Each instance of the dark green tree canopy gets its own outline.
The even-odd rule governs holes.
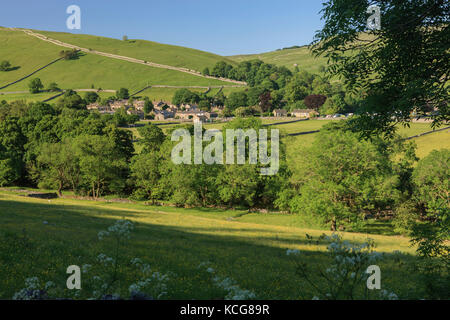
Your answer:
[[[130,97],[128,89],[124,88],[120,88],[118,92],[117,93],[117,98],[120,99],[128,99]]]
[[[198,94],[187,89],[180,89],[175,92],[175,93],[173,97],[172,102],[174,105],[178,105],[192,103],[197,103],[201,100]]]
[[[74,49],[70,50],[64,50],[60,52],[60,57],[64,59],[65,60],[73,60],[78,58],[79,56],[79,51]]]
[[[153,103],[152,103],[148,97],[145,97],[144,100],[145,101],[144,108],[144,113],[147,114],[148,114],[153,111],[154,107]]]
[[[159,150],[161,146],[165,139],[165,136],[162,130],[157,126],[153,124],[150,124],[143,127],[138,127],[138,131],[142,138],[139,142],[143,147],[143,153],[150,153]]]
[[[10,62],[5,60],[6,61],[2,61],[0,64],[0,71],[8,71],[10,69],[11,65],[11,63]]]
[[[58,86],[57,83],[53,82],[51,83],[50,83],[47,89],[48,91],[53,92],[57,92],[61,90]]]
[[[87,92],[85,95],[85,100],[89,103],[94,103],[98,101],[99,101],[100,97],[96,92]]]
[[[450,57],[449,53],[450,35],[449,25],[450,13],[449,1],[443,0],[414,0],[408,1],[398,0],[369,1],[365,0],[327,0],[322,11],[325,22],[323,29],[316,34],[313,49],[316,54],[329,58],[331,64],[328,70],[330,75],[341,77],[349,90],[364,92],[365,97],[361,103],[361,116],[355,120],[360,129],[368,134],[375,132],[392,132],[396,122],[409,123],[413,111],[419,116],[427,116],[434,120],[434,125],[438,125],[449,120],[450,116],[448,108],[449,95],[448,88]],[[381,26],[380,30],[367,30],[367,21],[371,15],[367,12],[369,5],[376,5],[380,8]]]
[[[35,78],[30,81],[28,86],[29,86],[30,93],[35,94],[35,93],[39,93],[44,87],[44,86],[39,78]]]

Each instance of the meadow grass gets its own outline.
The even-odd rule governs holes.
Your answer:
[[[39,40],[33,37],[27,36],[24,32],[14,31],[8,29],[0,28],[0,54],[1,60],[7,60],[11,63],[13,70],[6,72],[0,72],[0,87],[19,79],[28,74],[40,68],[58,58],[58,52],[62,50],[56,46]],[[18,91],[16,90],[5,90],[8,91]]]
[[[293,48],[273,51],[259,54],[237,55],[228,57],[232,60],[239,62],[257,59],[262,60],[263,62],[286,67],[291,70],[295,69],[296,64],[300,70],[304,70],[313,73],[317,74],[321,72],[321,68],[328,66],[327,58],[323,57],[324,56],[317,57],[313,54],[308,45],[306,45],[299,48]],[[363,33],[359,35],[359,39],[364,40],[368,40],[373,38],[373,36]],[[339,80],[335,77],[333,77],[333,82]],[[349,55],[352,54],[348,52],[343,55]]]
[[[35,31],[54,39],[84,48],[91,49],[98,51],[135,58],[151,62],[201,71],[206,67],[212,68],[218,61],[226,61],[234,65],[234,62],[224,57],[210,53],[194,49],[178,46],[164,44],[143,40],[137,40],[131,39],[127,41],[90,35],[77,34],[43,31]]]
[[[315,293],[295,276],[295,264],[286,254],[287,248],[310,252],[307,256],[308,262],[326,267],[329,262],[324,252],[326,244],[322,242],[314,246],[307,241],[306,234],[317,237],[327,231],[308,229],[290,225],[286,221],[296,216],[271,216],[272,222],[266,219],[270,216],[246,215],[246,211],[210,209],[187,209],[145,206],[141,203],[113,203],[66,199],[42,200],[23,197],[16,192],[1,190],[0,195],[0,220],[2,240],[0,244],[0,298],[11,298],[14,293],[23,287],[24,279],[34,276],[63,285],[66,280],[66,269],[70,264],[81,265],[92,262],[99,253],[109,253],[114,250],[114,243],[97,240],[97,233],[113,224],[116,220],[125,218],[135,223],[136,229],[121,256],[123,262],[138,257],[151,265],[153,271],[175,272],[168,299],[215,299],[216,290],[209,279],[197,268],[201,262],[209,261],[220,276],[234,278],[241,288],[253,290],[259,299],[311,299]],[[417,280],[413,274],[408,281],[404,281],[403,267],[388,255],[380,264],[383,271],[383,286],[395,291],[402,298],[416,298],[421,296],[421,290],[417,288]],[[409,239],[399,236],[370,235],[377,243],[377,251],[387,253],[399,250],[403,252],[402,263],[414,261],[414,248],[410,247]],[[369,234],[343,233],[343,238],[358,243],[365,242]]]
[[[1,94],[0,92],[0,101],[4,101],[11,102],[19,100],[24,100],[27,102],[36,102],[43,101],[59,93],[49,92],[42,92],[44,93],[33,94],[29,93],[9,94]]]
[[[435,133],[420,137],[413,139],[417,145],[417,155],[420,159],[426,156],[433,150],[450,149],[450,130],[446,130],[444,131]]]
[[[305,70],[311,73],[319,73],[322,66],[325,67],[327,66],[327,60],[322,57],[316,58],[311,52],[307,46],[299,48],[275,51],[259,54],[230,56],[229,58],[237,62],[247,61],[249,60],[258,59],[268,63],[286,67],[291,70],[294,70],[296,63],[300,70]]]
[[[332,122],[334,121],[330,120],[307,120],[309,121],[304,121],[289,123],[288,124],[276,125],[270,126],[271,129],[279,129],[281,133],[287,134],[296,133],[306,132],[320,130],[323,126]],[[291,120],[295,120],[295,117],[294,119]]]
[[[417,149],[416,154],[420,159],[428,155],[433,150],[440,150],[446,148],[450,148],[450,130],[445,130],[447,131],[433,133],[420,137],[412,139],[417,145]],[[313,142],[316,134],[310,134],[301,136],[287,137],[285,139],[285,143],[288,147],[287,152],[288,161],[291,161],[297,163],[302,156],[304,148],[310,146]],[[273,128],[279,128],[281,133],[294,133],[318,130],[331,121],[323,120],[311,120],[307,121],[276,126]],[[397,133],[403,137],[410,137],[428,132],[433,130],[430,124],[426,123],[411,123],[410,127],[399,126],[397,132]]]
[[[176,71],[143,66],[138,64],[97,56],[90,54],[85,54],[76,60],[62,61],[56,63],[41,71],[30,78],[39,77],[46,87],[52,82],[56,82],[61,89],[87,89],[92,87],[97,88],[117,90],[123,87],[128,88],[131,92],[139,90],[148,85],[172,85],[176,86],[191,85],[207,86],[212,85],[219,85],[224,84],[220,80],[208,79]],[[12,91],[27,90],[30,79],[26,79],[3,90]]]
[[[82,53],[77,60],[60,61],[39,72],[27,79],[4,89],[1,91],[16,91],[27,90],[30,79],[37,77],[41,79],[45,87],[55,81],[61,89],[87,89],[92,87],[117,90],[122,87],[128,88],[132,91],[136,91],[150,85],[198,86],[229,85],[228,83],[213,79],[208,79],[185,73],[171,70],[156,68],[86,53]],[[16,69],[6,72],[0,72],[0,86],[13,82],[58,58],[60,52],[63,48],[27,35],[20,31],[13,31],[5,29],[0,29],[0,56],[5,60],[9,60]]]
[[[433,129],[431,125],[431,123],[422,123],[414,122],[416,123],[411,123],[409,127],[408,126],[398,125],[397,133],[403,137],[410,137],[414,136],[428,132],[433,131]]]

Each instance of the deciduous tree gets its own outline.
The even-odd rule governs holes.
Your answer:
[[[44,87],[44,86],[39,78],[35,78],[29,82],[29,87],[30,93],[35,94],[40,92]]]
[[[370,4],[379,6],[381,13],[381,29],[367,30],[367,21],[369,17],[367,0],[327,0],[322,11],[325,26],[316,34],[313,49],[317,55],[322,55],[330,60],[329,75],[341,77],[349,89],[355,92],[362,91],[366,94],[361,104],[361,117],[355,118],[354,122],[360,130],[368,135],[375,132],[394,132],[396,122],[410,122],[413,110],[420,116],[429,116],[438,125],[450,119],[450,112],[448,107],[449,95],[448,87],[450,58],[448,52],[449,48],[450,26],[448,0],[432,0],[428,1],[416,0],[407,1],[395,0],[371,1]],[[429,106],[437,111],[428,115]]]

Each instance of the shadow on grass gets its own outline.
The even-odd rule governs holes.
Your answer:
[[[70,58],[66,59],[63,60],[67,61],[71,61],[78,60],[82,57],[87,55],[87,54],[81,51],[77,51],[75,55],[74,53]]]
[[[252,237],[244,234],[258,232],[275,233],[266,229],[247,229],[207,226],[167,226],[157,220],[150,223],[136,222],[132,238],[127,244],[122,258],[125,262],[137,257],[150,264],[153,270],[165,272],[172,271],[178,276],[177,289],[170,299],[210,299],[204,279],[199,278],[199,264],[209,260],[219,275],[236,280],[242,288],[253,290],[259,299],[286,299],[311,298],[316,294],[305,286],[295,275],[295,264],[282,246],[287,245],[306,244],[307,240],[284,235]],[[142,213],[130,211],[125,212],[92,206],[37,203],[30,203],[23,201],[0,200],[0,234],[4,232],[20,235],[24,232],[32,247],[21,246],[19,242],[8,241],[0,246],[0,298],[9,298],[22,287],[24,279],[33,276],[40,276],[46,281],[65,282],[67,265],[92,263],[100,252],[108,254],[114,250],[113,241],[99,241],[97,235],[99,231],[105,230],[117,220],[106,215],[119,218],[135,216]],[[384,281],[393,288],[401,284],[406,295],[411,288],[405,284],[400,270],[388,264],[383,268]],[[326,266],[331,262],[325,253],[312,250],[305,255],[308,263]],[[278,246],[263,244],[261,240],[277,242]],[[159,215],[150,211],[148,215]],[[230,233],[242,233],[235,236]],[[410,278],[410,284],[415,282]]]
[[[391,236],[399,235],[399,234],[393,231],[392,223],[388,221],[377,221],[373,220],[375,221],[371,221],[363,226],[358,228],[355,228],[351,231],[356,232],[365,233],[369,234],[373,234]]]
[[[15,67],[11,67],[6,70],[6,72],[15,71],[20,69],[22,67],[18,66],[13,66]]]

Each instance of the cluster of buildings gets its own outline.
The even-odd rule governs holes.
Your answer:
[[[197,122],[209,122],[219,117],[219,114],[224,110],[220,107],[215,107],[210,111],[204,111],[199,109],[197,105],[191,104],[184,104],[180,106],[176,106],[166,102],[161,101],[157,102],[153,102],[154,110],[150,113],[154,115],[154,119],[159,121],[172,119],[175,120],[181,120]],[[145,101],[141,100],[128,100],[118,100],[110,102],[108,105],[104,106],[97,103],[92,103],[87,106],[87,110],[95,110],[104,114],[113,114],[123,108],[127,113],[136,115],[143,119],[145,115],[144,109],[145,105]],[[290,113],[284,109],[275,109],[273,112],[273,116],[277,118],[282,118],[290,116],[300,118],[309,118],[318,116],[320,114],[315,110],[311,109],[299,110],[294,110]]]
[[[154,120],[165,120],[169,119],[186,120],[190,120],[196,122],[207,122],[219,117],[220,107],[213,108],[213,111],[208,112],[200,110],[197,105],[184,104],[179,107],[162,101],[157,102],[153,102],[154,110],[150,113],[154,115]],[[107,106],[103,106],[98,103],[92,103],[87,106],[87,110],[95,110],[104,114],[113,114],[122,108],[126,110],[127,114],[133,114],[138,115],[142,120],[145,114],[144,109],[145,105],[145,101],[141,100],[117,100],[109,103]]]
[[[273,116],[279,118],[287,117],[289,114],[293,117],[302,118],[309,118],[318,116],[319,114],[316,110],[312,109],[306,109],[302,110],[298,109],[291,112],[289,112],[284,109],[275,109],[273,112]]]
[[[154,105],[154,110],[155,120],[177,119],[178,120],[191,120],[195,122],[206,122],[211,121],[219,117],[219,112],[222,111],[218,108],[215,108],[211,111],[203,111],[199,109],[197,105],[185,104],[178,107],[173,105],[167,104],[163,102],[158,102],[160,103]]]
[[[97,111],[103,114],[112,114],[116,113],[120,109],[124,108],[128,114],[135,114],[142,118],[144,117],[144,111],[145,101],[140,101],[136,100],[134,101],[130,101],[126,99],[118,100],[110,102],[106,105],[102,105],[96,102],[91,104],[87,105],[87,109],[91,111]]]

